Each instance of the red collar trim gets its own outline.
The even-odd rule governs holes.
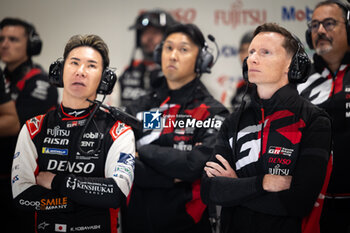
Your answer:
[[[78,120],[83,119],[87,117],[92,113],[93,109],[90,110],[89,113],[88,113],[85,115],[78,117],[77,117],[70,115],[64,111],[62,103],[61,102],[61,106],[60,104],[61,112],[68,118],[62,118],[62,120]]]

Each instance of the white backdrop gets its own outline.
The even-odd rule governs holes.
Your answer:
[[[256,0],[178,0],[174,1],[168,0],[58,0],[0,0],[0,20],[6,17],[18,17],[26,20],[34,24],[43,41],[43,48],[41,54],[32,59],[39,63],[47,70],[51,62],[62,56],[65,43],[72,35],[92,33],[101,36],[109,46],[111,66],[118,69],[117,73],[121,73],[130,61],[131,52],[135,43],[135,32],[127,30],[129,26],[133,24],[140,11],[158,8],[164,9],[171,12],[176,19],[184,23],[194,23],[202,30],[205,35],[212,34],[220,46],[221,55],[211,74],[202,76],[202,80],[216,99],[222,102],[227,106],[235,90],[235,84],[241,76],[241,69],[238,56],[238,47],[241,37],[246,31],[255,29],[258,25],[267,22],[276,22],[296,34],[305,43],[304,35],[307,21],[311,18],[313,9],[318,0],[266,0],[262,1]],[[119,105],[116,101],[116,92],[113,98],[108,99],[111,105]],[[215,56],[216,53],[214,43],[208,42]],[[308,51],[310,55],[313,51]]]

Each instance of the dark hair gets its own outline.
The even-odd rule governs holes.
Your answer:
[[[109,52],[108,48],[106,44],[99,36],[91,34],[87,35],[76,35],[71,37],[67,43],[65,47],[63,57],[65,61],[68,55],[69,55],[70,51],[78,47],[85,46],[90,47],[98,51],[101,55],[103,60],[103,64],[104,68],[108,67],[110,62],[109,57]]]
[[[7,17],[8,18],[4,18],[0,23],[0,27],[1,31],[5,26],[20,26],[24,27],[27,38],[31,32],[35,31],[35,27],[31,24],[21,19],[17,18],[13,18]]]
[[[178,23],[169,27],[166,31],[164,36],[164,40],[171,34],[180,32],[186,34],[199,48],[203,48],[205,45],[205,39],[202,32],[201,31],[196,25],[192,24],[184,24]]]
[[[298,50],[298,48],[301,53],[304,50],[302,46],[299,46],[299,42],[296,36],[292,35],[288,30],[282,27],[275,23],[266,23],[257,27],[254,32],[253,37],[253,38],[257,35],[262,32],[273,32],[281,34],[284,38],[284,43],[283,41],[282,46],[286,49],[287,53],[293,56]]]
[[[241,38],[239,46],[241,48],[243,44],[250,43],[251,43],[252,39],[253,39],[253,35],[254,31],[249,31],[245,33]]]
[[[347,19],[347,13],[350,9],[349,5],[340,1],[332,0],[327,0],[325,1],[320,2],[315,6],[314,10],[322,6],[331,5],[336,5],[342,10],[343,14],[343,17],[346,21]]]

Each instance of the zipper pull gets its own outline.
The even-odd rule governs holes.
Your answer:
[[[265,121],[264,113],[264,109],[263,106],[261,106],[262,120],[263,125]]]

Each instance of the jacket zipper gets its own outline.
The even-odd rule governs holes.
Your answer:
[[[263,105],[261,105],[262,122],[261,131],[260,147],[260,154],[259,159],[260,157],[261,155],[262,157],[263,149],[263,138],[264,122],[265,122],[264,109]]]

